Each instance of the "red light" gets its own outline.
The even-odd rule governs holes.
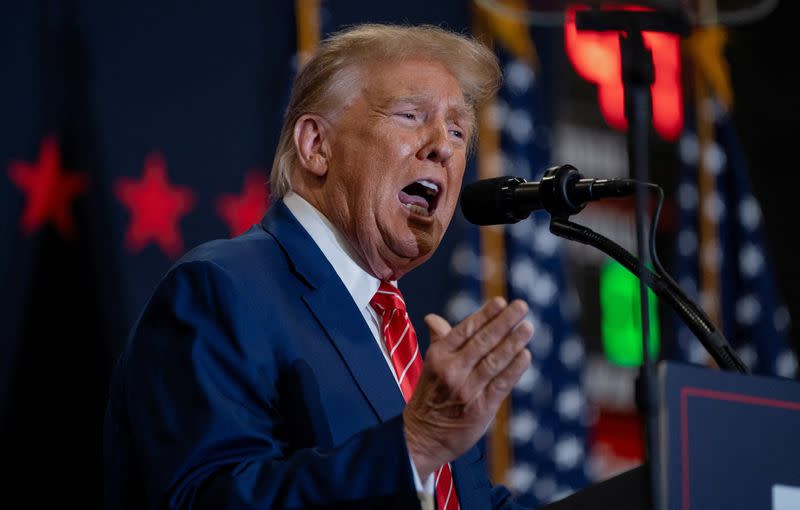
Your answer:
[[[624,92],[621,73],[621,61],[619,43],[619,32],[578,31],[575,24],[575,12],[586,7],[571,6],[567,11],[567,21],[565,27],[565,44],[569,58],[579,75],[586,80],[598,84],[598,98],[603,116],[607,123],[614,128],[625,131],[627,124],[624,112]],[[681,132],[683,125],[683,113],[680,56],[680,39],[678,35],[654,32],[642,32],[644,43],[652,51],[655,71],[655,80],[651,88],[652,98],[653,123],[658,134],[664,139],[675,140]],[[625,7],[626,10],[643,10],[638,7]]]

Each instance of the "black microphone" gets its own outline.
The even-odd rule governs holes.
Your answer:
[[[636,188],[635,180],[626,179],[584,179],[575,167],[568,165],[553,166],[545,172],[540,182],[529,182],[517,177],[501,177],[477,181],[464,187],[460,201],[461,209],[468,222],[479,225],[489,225],[515,223],[528,217],[533,210],[543,209],[558,217],[565,217],[580,212],[588,202],[611,197],[621,197],[633,194]]]

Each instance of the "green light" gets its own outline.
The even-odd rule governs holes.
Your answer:
[[[603,265],[600,276],[600,295],[602,340],[606,356],[612,363],[628,366],[637,366],[642,364],[642,346],[640,296],[639,282],[637,278],[616,261],[610,260]],[[650,354],[652,359],[657,359],[660,343],[660,334],[657,296],[648,288],[648,302],[650,326]]]

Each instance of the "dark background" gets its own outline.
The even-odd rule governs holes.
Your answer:
[[[734,92],[734,118],[749,165],[754,191],[761,204],[770,253],[775,268],[778,287],[790,311],[795,352],[800,352],[800,289],[797,284],[800,279],[800,269],[795,241],[798,194],[800,179],[796,157],[798,114],[800,110],[800,97],[798,97],[794,55],[798,46],[794,41],[798,28],[797,10],[796,2],[781,1],[775,11],[758,23],[733,29],[730,33],[728,56]]]
[[[24,289],[4,289],[6,306],[25,317],[19,322],[21,342],[12,367],[7,360],[0,360],[11,382],[8,406],[11,411],[0,434],[0,459],[5,473],[2,485],[6,502],[20,496],[27,506],[79,504],[84,507],[100,507],[102,479],[100,456],[101,423],[109,374],[118,346],[106,342],[109,321],[107,302],[115,298],[88,276],[97,271],[101,257],[87,230],[79,230],[72,242],[53,235],[43,235],[20,266],[0,267],[2,271],[21,271],[32,276]],[[800,352],[800,293],[794,245],[796,192],[799,178],[795,170],[796,116],[799,111],[794,78],[795,46],[792,37],[797,30],[791,1],[785,0],[768,17],[752,25],[731,28],[728,52],[735,96],[734,117],[750,167],[755,193],[763,209],[770,251],[780,290],[793,318],[793,339],[796,352]],[[15,72],[0,72],[1,85],[16,94],[0,94],[0,115],[4,116],[5,144],[16,134],[21,136],[40,112],[26,112],[11,98],[39,93],[35,89],[16,90],[24,63],[0,62],[1,68]],[[0,56],[19,54],[10,48],[42,44],[38,34],[14,22],[28,7],[50,4],[2,2],[0,8]],[[59,94],[70,95],[75,82],[57,73],[35,82],[43,88],[52,87]],[[85,200],[76,202],[77,223],[90,224],[99,204]],[[66,110],[45,123],[57,124],[81,119],[69,112],[88,105],[71,103]],[[103,155],[65,155],[73,163]],[[271,154],[261,154],[253,159],[271,160]],[[181,23],[182,10],[170,22]],[[100,55],[100,58],[121,58],[125,55]],[[91,98],[77,96],[76,101],[91,102]],[[3,323],[0,335],[11,334]],[[66,47],[65,54],[82,49]],[[149,19],[145,15],[136,21],[144,23]],[[148,35],[145,27],[141,33],[144,41]],[[79,136],[84,130],[69,130]],[[260,105],[264,113],[270,106]],[[37,46],[34,53],[45,49]]]

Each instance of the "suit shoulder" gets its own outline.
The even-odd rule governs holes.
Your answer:
[[[219,239],[206,242],[192,249],[176,262],[170,270],[172,272],[184,266],[191,265],[208,265],[217,266],[233,277],[242,277],[253,276],[252,272],[264,274],[264,270],[286,263],[284,253],[274,238],[259,225],[255,225],[243,234],[230,239]]]

